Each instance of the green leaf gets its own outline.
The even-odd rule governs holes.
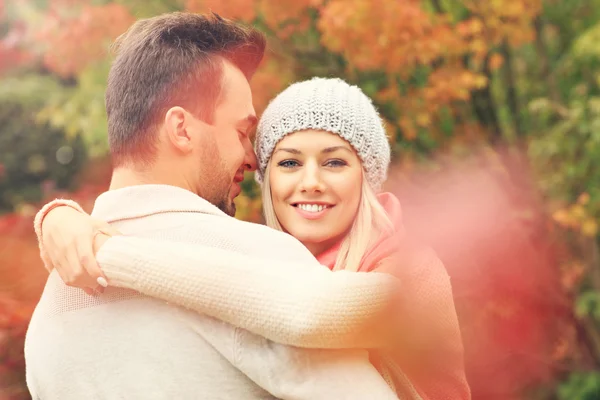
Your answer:
[[[579,295],[575,303],[575,312],[578,317],[584,317],[589,316],[596,317],[600,312],[600,292],[592,291],[588,291]]]
[[[558,387],[558,398],[561,400],[596,400],[600,398],[600,372],[592,371],[590,372],[574,372],[570,374],[567,380]]]

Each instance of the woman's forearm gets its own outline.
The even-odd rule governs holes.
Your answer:
[[[156,297],[219,319],[277,342],[300,347],[332,348],[374,347],[384,344],[389,333],[385,329],[385,317],[397,281],[389,275],[376,273],[333,272],[317,263],[309,265],[255,258],[245,255],[208,246],[117,236],[108,240],[100,250],[96,258],[112,285],[131,288],[152,297]]]
[[[385,310],[391,304],[390,295],[393,285],[393,278],[380,274],[358,274],[342,271],[333,273],[326,268],[313,264],[284,263],[247,256],[196,244],[166,243],[154,240],[114,237],[105,245],[99,255],[105,273],[113,285],[131,288],[150,296],[163,299],[225,321],[275,341],[300,347],[341,348],[354,348],[376,347],[386,344],[390,330]],[[45,254],[42,232],[43,217],[55,206],[65,205],[84,213],[77,203],[63,199],[50,202],[37,214],[35,226],[43,259]],[[45,262],[47,268],[51,270],[52,264]]]

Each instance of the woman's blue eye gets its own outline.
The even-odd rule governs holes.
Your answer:
[[[297,161],[293,160],[286,160],[279,162],[278,165],[279,166],[286,168],[293,168],[298,166],[299,165]]]
[[[326,166],[333,167],[339,167],[346,166],[347,164],[345,161],[337,159],[333,160],[329,160],[326,164]]]

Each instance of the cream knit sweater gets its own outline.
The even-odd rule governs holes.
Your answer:
[[[206,315],[199,315],[129,290],[110,288],[101,296],[91,298],[79,290],[64,286],[55,272],[50,277],[32,320],[26,343],[27,379],[33,398],[56,399],[156,398],[251,399],[273,398],[296,399],[392,399],[396,397],[368,361],[367,352],[360,350],[312,350],[286,346],[269,341],[309,347],[359,347],[381,340],[378,333],[367,335],[370,316],[379,316],[388,304],[393,281],[388,275],[333,272],[321,266],[299,242],[285,234],[230,218],[202,199],[182,189],[158,185],[144,185],[108,192],[98,198],[93,215],[110,222],[127,236],[109,239],[98,254],[98,260],[112,284],[133,288],[145,294],[186,305]],[[168,284],[156,285],[167,277],[166,269],[170,270]],[[237,328],[220,321],[238,325],[262,336]],[[203,245],[201,255],[191,244]]]

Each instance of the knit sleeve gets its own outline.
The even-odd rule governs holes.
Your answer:
[[[402,323],[403,329],[396,329],[397,334],[392,352],[388,353],[388,360],[392,360],[389,370],[394,372],[394,379],[397,386],[407,389],[406,378],[412,390],[416,390],[422,400],[470,400],[471,396],[465,373],[463,347],[459,325],[454,303],[450,279],[443,264],[431,249],[421,248],[419,250],[385,260],[376,270],[396,275],[402,282],[402,292],[398,294],[400,302],[395,309],[395,316],[389,319]]]
[[[209,246],[118,236],[108,240],[99,250],[97,259],[111,285],[131,288],[149,296],[159,298],[213,317],[242,328],[276,342],[299,347],[316,348],[367,348],[387,343],[389,331],[385,317],[398,284],[391,275],[376,273],[334,272],[316,263],[310,265],[261,259]]]

